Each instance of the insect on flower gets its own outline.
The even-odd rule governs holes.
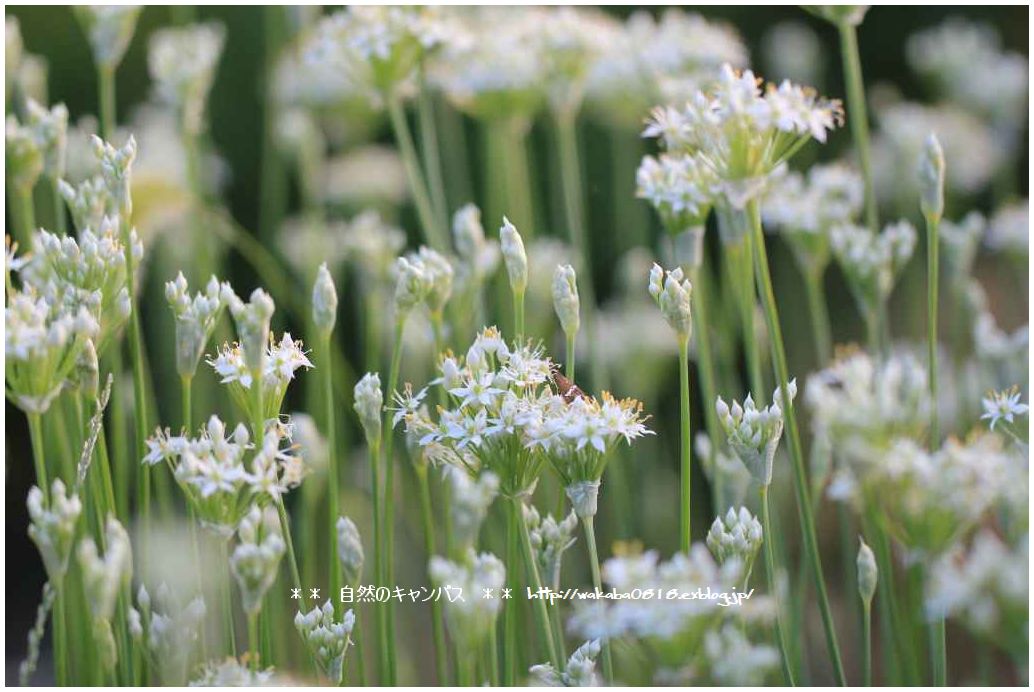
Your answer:
[[[558,394],[569,404],[580,398],[590,402],[594,398],[587,394],[570,379],[563,375],[558,364],[552,362],[551,367],[551,380]]]

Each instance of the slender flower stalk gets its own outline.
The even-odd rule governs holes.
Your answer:
[[[527,524],[524,520],[523,502],[520,498],[514,497],[510,499],[510,510],[518,527],[519,538],[526,570],[533,592],[539,594],[544,593],[544,587],[535,557]],[[534,601],[534,608],[537,620],[540,636],[547,651],[551,662],[556,669],[563,670],[564,658],[560,653],[559,645],[554,636],[546,600],[537,597]]]
[[[863,176],[864,192],[864,210],[866,225],[874,232],[879,228],[879,224],[871,159],[868,114],[857,36],[857,24],[851,21],[841,21],[836,23],[840,38],[840,46],[845,82],[847,86],[847,103],[848,119]]]
[[[814,518],[806,475],[804,458],[789,386],[789,376],[785,350],[769,269],[760,217],[758,201],[753,199],[748,205],[748,210],[753,223],[753,252],[757,278],[769,336],[775,373],[782,399],[778,401],[784,413],[788,433],[798,513],[805,550],[815,584],[822,618],[827,647],[831,659],[836,680],[841,685],[845,684],[842,662],[819,553]]]
[[[582,522],[590,557],[590,565],[594,589],[598,592],[602,592],[602,580],[595,533],[594,516],[590,515],[583,518]],[[608,685],[614,683],[614,674],[612,657],[609,642],[603,642],[602,647],[602,653],[605,681]]]
[[[394,441],[393,426],[384,424],[383,461],[385,468],[382,512],[383,566],[384,585],[393,585],[394,561],[394,526],[395,522],[394,505],[394,471],[395,463],[393,453]],[[386,634],[381,638],[386,648],[386,669],[387,679],[382,684],[391,685],[396,684],[396,667],[393,600],[386,603]],[[401,361],[404,317],[397,317],[387,391],[393,392],[397,389]]]
[[[938,414],[937,322],[938,314],[939,272],[939,228],[944,209],[944,189],[945,163],[943,151],[936,135],[931,133],[925,143],[919,164],[919,175],[921,186],[920,206],[927,226],[927,305],[928,379],[931,401],[930,446],[935,449],[940,443],[940,436]]]
[[[420,165],[413,139],[400,98],[396,95],[389,95],[387,99],[389,115],[395,138],[399,147],[413,199],[416,206],[423,238],[430,246],[443,252],[447,246],[447,236],[443,228],[437,221],[433,203]]]

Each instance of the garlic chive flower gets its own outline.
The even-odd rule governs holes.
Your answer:
[[[102,353],[129,316],[132,308],[126,281],[126,261],[123,240],[125,236],[118,231],[118,220],[107,216],[96,231],[87,228],[80,232],[78,241],[69,236],[61,236],[41,230],[35,234],[33,240],[34,252],[21,272],[24,283],[32,287],[61,311],[73,314],[85,308],[98,323],[99,331],[95,342]],[[134,259],[138,262],[143,254],[143,247],[132,229],[127,236]]]
[[[533,665],[529,670],[530,679],[528,683],[532,686],[555,687],[595,687],[600,686],[600,679],[596,671],[596,660],[601,650],[601,643],[598,638],[584,643],[575,650],[570,657],[564,670],[559,672],[550,664]]]
[[[859,536],[859,549],[856,560],[858,589],[860,597],[867,607],[871,604],[876,591],[878,576],[878,570],[874,554],[870,547]]]
[[[511,290],[516,294],[523,295],[528,285],[528,260],[523,241],[520,234],[510,221],[506,217],[499,231],[501,251],[508,274]]]
[[[475,554],[471,550],[462,563],[453,562],[438,556],[431,556],[428,569],[431,582],[437,587],[457,589],[464,597],[444,601],[445,618],[450,632],[462,655],[474,655],[493,630],[503,602],[500,598],[482,598],[486,588],[498,593],[506,583],[506,574],[504,564],[493,555],[488,553]]]
[[[263,598],[276,579],[280,561],[285,552],[286,548],[276,513],[270,508],[263,510],[254,505],[240,522],[237,530],[238,544],[230,557],[230,569],[238,584],[245,612],[252,616],[260,612]]]
[[[431,289],[431,271],[420,257],[411,255],[406,257],[399,257],[394,265],[396,276],[394,302],[397,319],[405,319],[411,310],[427,299]]]
[[[355,625],[356,617],[353,610],[349,610],[344,613],[341,622],[334,622],[334,608],[331,600],[327,600],[322,607],[317,606],[307,613],[299,611],[294,618],[294,623],[314,660],[327,678],[335,684],[340,684],[344,670],[344,658],[351,641],[350,636]]]
[[[99,335],[99,326],[94,316],[82,305],[74,313],[60,308],[45,297],[37,294],[30,286],[28,292],[16,291],[8,294],[5,309],[5,391],[8,399],[27,413],[45,413],[72,374],[86,341]]]
[[[118,214],[123,225],[128,224],[132,210],[131,180],[132,176],[132,166],[137,154],[137,144],[134,136],[130,135],[125,145],[116,147],[96,136],[92,137],[94,153],[98,161],[102,180],[110,199],[110,203],[114,211]]]
[[[224,344],[215,357],[207,361],[221,378],[221,383],[228,385],[234,402],[248,415],[249,420],[259,419],[266,421],[278,417],[288,387],[299,368],[313,368],[300,340],[294,340],[289,333],[285,333],[279,343],[271,340],[264,354],[261,380],[256,382],[255,373],[249,366],[244,346],[237,344],[230,345]],[[262,388],[262,411],[256,410],[256,400],[250,393],[256,385]]]
[[[758,409],[749,393],[742,405],[734,400],[731,407],[719,396],[716,402],[716,411],[719,423],[726,435],[729,448],[735,453],[757,482],[766,487],[771,484],[775,454],[783,431],[784,413],[781,408],[782,394],[778,386],[772,396],[773,403],[766,408]],[[791,403],[798,392],[795,378],[788,386]]]
[[[44,159],[43,152],[35,132],[31,127],[19,124],[15,116],[9,115],[5,122],[5,157],[8,183],[13,189],[22,193],[30,192],[44,170]]]
[[[141,7],[137,6],[76,6],[74,12],[88,38],[92,51],[95,64],[101,70],[112,71],[119,65],[132,39]]]
[[[480,529],[487,515],[489,508],[498,494],[499,478],[495,473],[488,471],[473,479],[465,470],[449,466],[443,469],[451,490],[449,512],[452,523],[453,539],[457,555],[462,556],[477,545]]]
[[[498,264],[500,256],[499,248],[496,241],[486,239],[481,220],[481,211],[475,204],[467,204],[454,213],[452,229],[455,248],[460,260],[456,279],[461,286],[479,287],[494,271]]]
[[[649,291],[660,309],[665,319],[676,333],[680,339],[688,341],[692,330],[691,305],[692,283],[684,277],[681,266],[669,271],[663,270],[659,265],[654,264],[650,272],[649,285]]]
[[[208,662],[199,671],[194,679],[188,684],[193,687],[261,687],[282,684],[275,676],[273,667],[253,671],[249,664],[242,663],[235,658],[227,658],[217,662]]]
[[[361,538],[357,526],[349,517],[338,517],[336,524],[338,558],[341,564],[344,583],[353,586],[358,584],[362,576],[362,571],[365,559]]]
[[[726,514],[715,518],[708,533],[706,540],[707,545],[720,564],[734,557],[742,562],[748,575],[763,541],[763,534],[761,522],[749,512],[746,507],[741,507],[737,510],[730,507]]]
[[[570,339],[577,334],[580,325],[579,306],[580,306],[575,269],[570,265],[558,265],[554,274],[552,287],[553,303],[554,309],[566,336]]]
[[[660,138],[665,149],[671,153],[695,154],[720,179],[725,199],[734,208],[741,209],[763,190],[765,179],[778,166],[793,156],[800,147],[810,139],[825,142],[829,131],[843,122],[843,112],[839,101],[822,99],[812,90],[784,81],[778,85],[768,84],[762,91],[761,82],[750,70],[739,72],[725,63],[714,88],[708,92],[698,91],[690,97],[683,108],[661,107],[654,109],[643,133],[645,137]]]
[[[709,682],[717,685],[739,687],[763,685],[768,677],[778,669],[780,658],[778,650],[766,644],[754,644],[748,638],[742,628],[727,622],[719,630],[709,630],[705,633],[703,647],[707,665]]]
[[[367,440],[368,445],[372,448],[380,444],[382,429],[383,396],[380,382],[379,373],[366,373],[354,387],[354,401],[353,408],[358,415]]]
[[[58,104],[48,109],[29,97],[26,103],[28,125],[34,132],[43,157],[43,175],[52,180],[58,180],[64,175],[67,149],[68,109],[64,104]]]
[[[286,492],[300,484],[305,474],[303,459],[293,453],[289,426],[277,423],[268,426],[260,443],[253,446],[247,427],[241,423],[227,435],[227,427],[217,416],[212,416],[197,438],[178,436],[159,430],[146,441],[147,451],[142,463],[153,465],[165,463],[169,466],[188,503],[194,508],[202,524],[220,536],[228,537],[255,502],[262,504],[280,499]]]
[[[257,377],[266,372],[267,349],[270,341],[270,324],[275,308],[274,300],[262,288],[255,288],[246,304],[231,290],[223,290],[224,297],[235,323],[245,368],[252,377]]]
[[[925,141],[922,152],[919,158],[918,172],[920,185],[920,206],[924,216],[935,221],[939,221],[944,211],[944,189],[945,167],[944,153],[935,133],[931,132]]]
[[[75,493],[68,494],[62,481],[58,479],[53,482],[48,500],[38,486],[34,486],[30,489],[27,500],[27,505],[30,522],[28,533],[40,552],[49,581],[59,589],[67,569],[76,533],[76,524],[82,511],[82,503]]]
[[[312,316],[315,327],[322,335],[329,335],[333,330],[336,322],[338,305],[338,294],[333,280],[325,262],[319,266],[313,288],[312,299]]]
[[[982,401],[984,412],[981,416],[981,420],[989,420],[989,429],[994,430],[996,424],[1005,423],[1011,426],[1015,421],[1015,417],[1027,415],[1029,410],[1029,406],[1021,402],[1022,395],[1017,386],[1002,391],[990,392]]]
[[[216,325],[225,305],[224,297],[229,287],[225,282],[221,284],[214,275],[210,278],[203,292],[196,293],[193,297],[189,294],[187,281],[181,271],[174,280],[166,283],[165,288],[166,299],[173,313],[175,320],[176,346],[176,365],[178,374],[182,377],[194,377],[202,355]]]
[[[427,288],[424,300],[429,311],[433,314],[441,314],[452,293],[454,270],[448,259],[440,253],[426,246],[421,246],[417,253],[409,258],[411,263],[422,267],[426,277]]]
[[[549,513],[542,517],[532,504],[523,505],[523,519],[528,526],[530,539],[544,582],[555,590],[559,590],[563,553],[576,542],[575,532],[578,527],[578,517],[573,510],[560,522]]]
[[[636,196],[649,202],[657,211],[668,233],[677,233],[705,222],[720,190],[717,176],[699,155],[665,153],[656,158],[650,155],[644,157],[636,173]]]
[[[105,527],[104,541],[105,551],[102,556],[92,538],[83,538],[78,547],[78,560],[82,572],[83,590],[92,620],[92,634],[98,648],[101,665],[107,670],[112,670],[117,660],[117,650],[111,625],[114,616],[117,597],[123,586],[128,584],[132,576],[132,559],[129,535],[116,519],[108,517]]]
[[[188,679],[188,675],[200,640],[200,634],[204,627],[207,610],[203,597],[198,596],[187,602],[173,594],[167,584],[163,583],[158,588],[153,606],[147,590],[141,585],[137,601],[140,610],[131,607],[128,613],[131,635],[142,642],[149,656],[149,664],[157,670],[163,684],[170,685],[184,685]]]
[[[83,181],[74,186],[64,180],[58,181],[58,191],[70,211],[75,228],[80,233],[87,229],[99,229],[108,214],[117,214],[117,208],[102,177],[98,175]]]
[[[225,42],[225,30],[221,23],[210,22],[178,28],[162,29],[151,34],[149,40],[148,65],[158,98],[174,107],[185,132],[193,136],[200,134],[204,124],[204,110],[209,91],[214,80],[216,68]]]
[[[917,233],[914,227],[906,220],[884,226],[882,233],[875,234],[867,228],[853,224],[845,224],[834,227],[831,233],[831,242],[833,253],[845,275],[857,303],[865,315],[873,315],[889,297],[902,270],[911,258],[916,245]]]

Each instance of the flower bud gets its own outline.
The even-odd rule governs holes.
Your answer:
[[[64,175],[67,144],[68,110],[64,104],[57,104],[49,110],[30,98],[26,104],[28,115],[28,124],[34,132],[42,152],[44,165],[43,172],[50,180],[58,180]]]
[[[518,231],[505,216],[504,222],[499,232],[500,236],[501,250],[508,273],[511,290],[516,294],[523,294],[527,286],[528,280],[528,261],[523,241]]]
[[[691,304],[692,284],[684,278],[681,268],[665,272],[655,263],[650,273],[649,290],[665,319],[674,330],[680,339],[688,340],[692,331]]]
[[[113,70],[121,61],[133,36],[141,7],[127,5],[117,6],[83,5],[74,8],[75,14],[88,38],[96,65],[102,69]]]
[[[931,132],[926,139],[920,156],[918,173],[920,184],[920,205],[922,213],[929,219],[939,220],[943,214],[944,206],[945,162],[942,148],[935,134]]]
[[[334,328],[336,322],[338,303],[338,297],[335,285],[325,262],[319,266],[313,289],[312,300],[312,312],[313,322],[316,328],[321,334],[328,335]]]
[[[354,522],[349,517],[339,517],[336,526],[338,555],[343,571],[344,583],[351,585],[358,584],[361,578],[364,561],[364,554],[360,534]]]
[[[354,387],[354,402],[353,407],[358,415],[369,446],[373,447],[379,444],[382,430],[382,420],[383,398],[379,376],[377,373],[366,373]]]
[[[418,256],[423,263],[428,283],[428,288],[425,300],[430,313],[441,313],[444,309],[452,291],[454,272],[453,268],[446,257],[434,250],[425,246],[419,249]]]
[[[873,552],[860,536],[860,546],[857,557],[857,577],[859,594],[863,601],[867,605],[871,604],[876,590],[878,578],[878,570]]]
[[[263,373],[269,338],[271,320],[275,307],[273,299],[262,288],[257,288],[252,292],[249,302],[245,303],[226,286],[222,293],[226,297],[235,322],[246,366],[251,373],[259,376]]]
[[[279,563],[286,549],[275,512],[271,510],[265,512],[254,505],[249,512],[241,521],[238,531],[239,542],[230,559],[230,569],[238,583],[244,610],[250,615],[256,614],[261,608],[263,597],[276,579]]]
[[[582,481],[574,483],[566,487],[565,491],[572,505],[573,510],[579,519],[584,519],[594,517],[598,510],[598,498],[600,483],[599,479],[594,481]]]
[[[128,223],[132,210],[131,183],[132,165],[137,152],[137,146],[135,138],[132,134],[123,147],[117,148],[94,135],[92,140],[95,154],[99,162],[102,179],[123,224]]]
[[[552,293],[554,309],[567,338],[573,338],[578,331],[580,325],[579,306],[580,308],[575,269],[570,265],[559,265],[555,270],[552,287]]]
[[[83,506],[76,495],[67,496],[63,482],[59,479],[53,482],[49,502],[45,498],[43,491],[37,487],[31,488],[27,500],[27,506],[30,519],[28,534],[39,550],[50,581],[55,584],[59,584],[67,570],[70,555],[75,535],[75,527]]]
[[[475,204],[467,204],[456,212],[453,218],[453,237],[457,253],[464,261],[471,263],[475,262],[485,242],[485,235],[481,220],[481,211]]]
[[[30,191],[44,170],[44,159],[43,152],[31,128],[19,124],[16,118],[12,115],[5,120],[5,145],[6,167],[9,185],[17,191]]]
[[[718,561],[723,562],[733,557],[740,559],[744,565],[751,565],[763,541],[762,524],[744,507],[740,507],[738,511],[730,507],[724,517],[716,517],[707,536],[707,545]]]
[[[426,299],[431,288],[429,274],[424,263],[415,257],[400,257],[396,260],[395,267],[397,275],[396,288],[394,296],[396,315],[403,316]]]
[[[86,538],[79,544],[78,557],[82,572],[84,593],[92,615],[95,621],[110,621],[114,614],[116,600],[122,586],[128,583],[132,575],[132,559],[129,535],[117,520],[109,516],[105,531],[105,552],[102,556],[92,538]]]
[[[340,684],[343,672],[343,661],[348,646],[351,642],[350,636],[355,624],[355,613],[349,609],[344,615],[341,622],[334,622],[334,607],[329,599],[322,607],[317,605],[308,613],[297,612],[294,620],[295,626],[320,669],[333,683]]]

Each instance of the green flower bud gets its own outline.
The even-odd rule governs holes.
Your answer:
[[[939,220],[943,214],[944,208],[945,162],[942,148],[935,134],[929,133],[920,156],[918,173],[920,182],[920,205],[922,212],[928,219]]]
[[[319,332],[328,336],[334,328],[336,322],[338,303],[338,296],[334,282],[324,261],[319,267],[313,289],[312,300],[312,316],[314,324]]]
[[[507,270],[512,291],[517,294],[523,294],[527,286],[528,280],[528,260],[523,241],[518,231],[505,216],[504,222],[500,230],[500,236],[501,250]]]
[[[859,594],[863,601],[867,605],[871,604],[877,587],[878,575],[878,570],[873,552],[860,536],[860,546],[857,557],[857,577]]]
[[[565,333],[570,339],[579,331],[580,321],[579,310],[580,306],[575,269],[570,265],[559,265],[555,270],[552,287],[552,293],[554,309]]]

